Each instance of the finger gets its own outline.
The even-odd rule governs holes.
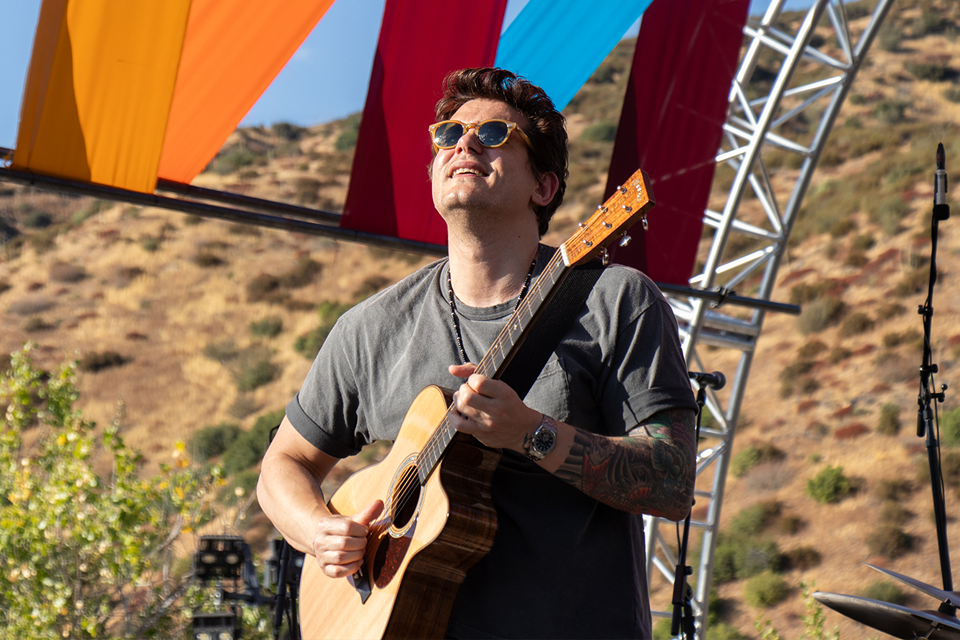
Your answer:
[[[353,515],[351,518],[355,523],[362,525],[366,527],[380,514],[384,506],[384,502],[381,500],[375,500],[373,503],[363,510]]]
[[[472,363],[465,363],[467,364],[451,365],[447,368],[451,375],[460,378],[466,378],[473,374],[477,367]]]

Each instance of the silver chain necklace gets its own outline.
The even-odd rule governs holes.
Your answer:
[[[470,361],[465,351],[458,315],[456,310],[455,297],[450,274],[449,263],[448,265],[447,284],[448,298],[454,330],[454,334],[457,346],[462,360],[462,364],[466,364]],[[534,273],[537,261],[536,256],[532,262],[514,307],[514,313],[526,295]]]

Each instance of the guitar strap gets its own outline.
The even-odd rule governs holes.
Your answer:
[[[599,260],[593,260],[571,270],[559,286],[557,291],[543,307],[535,324],[535,328],[530,336],[526,338],[500,378],[515,390],[520,398],[524,398],[536,380],[543,368],[585,303],[590,292],[604,269]]]

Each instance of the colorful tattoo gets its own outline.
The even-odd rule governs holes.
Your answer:
[[[684,517],[691,504],[695,477],[695,417],[692,410],[678,410],[661,411],[623,437],[610,437],[578,431],[567,458],[557,471],[556,475],[594,498],[618,509],[680,520]]]

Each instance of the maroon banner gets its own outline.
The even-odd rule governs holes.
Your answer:
[[[686,285],[693,269],[702,229],[702,216],[707,204],[726,113],[731,82],[736,72],[750,0],[654,0],[643,17],[608,176],[607,194],[640,167],[648,173],[656,204],[649,216],[649,230],[645,232],[639,226],[632,228],[633,243],[613,254],[614,261],[641,269],[657,282]]]
[[[427,170],[432,154],[427,128],[433,121],[434,108],[441,95],[443,78],[450,72],[462,68],[494,65],[507,0],[488,0],[470,3],[435,0],[387,0],[351,175],[351,180],[340,227],[437,244],[446,244],[446,227],[433,205]]]

